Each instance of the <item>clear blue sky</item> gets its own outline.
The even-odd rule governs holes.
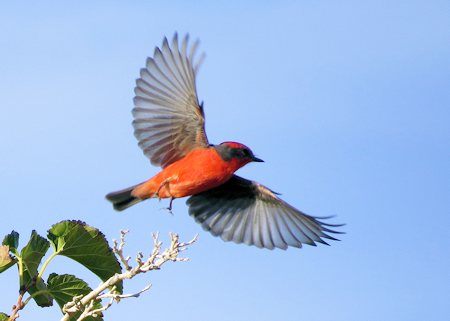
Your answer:
[[[152,320],[276,321],[446,320],[450,288],[450,128],[450,3],[446,1],[374,1],[235,1],[175,1],[170,4],[156,4],[149,1],[86,1],[68,5],[58,1],[10,2],[0,7],[0,127],[1,235],[14,229],[22,233],[22,245],[33,228],[43,235],[52,224],[64,219],[80,219],[101,229],[110,240],[123,228],[131,229],[127,251],[131,255],[151,248],[150,232],[159,230],[164,241],[169,230],[178,232],[185,241],[199,232],[199,241],[186,252],[191,262],[170,265],[126,287],[131,293],[150,281],[154,288],[138,300],[127,300],[107,311],[106,320],[138,320],[144,312]],[[347,223],[341,243],[283,251],[266,251],[221,241],[207,233],[188,216],[184,200],[175,201],[174,217],[159,209],[167,204],[151,200],[118,214],[103,197],[106,193],[147,179],[156,172],[137,146],[130,123],[134,82],[147,57],[166,35],[171,36],[175,30],[199,39],[207,57],[199,72],[198,93],[205,102],[209,140],[216,143],[232,139],[247,144],[266,163],[249,165],[238,173],[256,180],[283,194],[284,199],[307,213],[318,216],[337,215],[333,222]],[[17,297],[16,270],[0,275],[1,292],[0,311],[8,312]],[[96,286],[98,281],[82,268],[57,257],[49,271],[74,273]],[[41,309],[31,305],[21,313],[21,320],[60,320],[59,309]]]

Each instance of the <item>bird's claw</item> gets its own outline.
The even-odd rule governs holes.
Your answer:
[[[171,208],[169,207],[163,207],[159,209],[162,210],[166,210],[168,213],[169,214],[173,216],[174,216],[174,215]]]
[[[173,216],[174,215],[172,211],[172,204],[174,199],[173,196],[170,200],[169,206],[164,208],[161,208],[162,211],[163,209],[169,211],[167,212]],[[159,200],[161,200],[160,198]]]

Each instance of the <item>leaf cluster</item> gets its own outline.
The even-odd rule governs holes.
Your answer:
[[[57,256],[65,256],[79,263],[96,275],[104,282],[117,273],[123,272],[121,266],[103,234],[97,229],[79,221],[66,220],[54,225],[48,230],[47,237],[43,237],[33,230],[29,240],[25,246],[19,250],[19,233],[13,231],[4,237],[0,250],[0,274],[13,266],[17,266],[19,274],[20,298],[27,296],[25,300],[21,301],[22,307],[27,304],[30,300],[34,300],[38,306],[43,307],[53,306],[54,300],[61,309],[76,296],[86,294],[92,291],[87,283],[74,275],[51,273],[45,281],[43,275],[50,261]],[[115,289],[118,294],[122,294],[122,282],[118,282]],[[10,316],[4,313],[0,313],[0,321],[9,320]],[[51,246],[53,252],[43,261]],[[101,315],[95,318],[89,317],[93,320],[102,320]],[[75,313],[70,320],[75,320],[79,317]],[[101,308],[100,301],[95,303]]]

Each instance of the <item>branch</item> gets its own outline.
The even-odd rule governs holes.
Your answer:
[[[21,290],[20,293],[17,303],[12,307],[12,311],[10,317],[9,315],[8,321],[12,321],[16,320],[19,316],[19,313],[18,313],[25,305],[23,301],[23,296],[26,291]]]
[[[178,257],[179,252],[186,250],[186,248],[197,240],[197,234],[191,241],[184,243],[179,243],[179,236],[174,233],[170,233],[171,242],[170,247],[161,252],[162,243],[159,239],[158,233],[153,233],[152,235],[154,246],[152,251],[147,260],[143,260],[143,254],[139,252],[136,258],[137,265],[132,268],[129,264],[130,257],[125,257],[123,253],[123,248],[125,244],[125,235],[129,232],[123,229],[121,232],[120,245],[115,239],[113,242],[113,250],[124,266],[124,272],[113,276],[86,295],[82,296],[74,297],[72,301],[64,305],[63,310],[64,315],[61,321],[68,321],[73,314],[77,312],[82,312],[77,321],[81,321],[90,316],[95,317],[101,315],[101,312],[106,311],[116,300],[117,304],[122,299],[133,297],[139,297],[140,294],[150,289],[151,285],[147,285],[143,290],[133,294],[118,294],[115,287],[120,281],[127,279],[131,279],[137,275],[143,273],[153,270],[159,270],[163,264],[169,261],[177,262],[178,261],[188,261],[188,258]],[[109,302],[96,309],[93,303],[103,299],[110,299]],[[103,292],[109,288],[106,294]]]
[[[131,269],[129,265],[130,256],[124,257],[123,252],[123,248],[125,244],[125,237],[129,230],[121,230],[120,245],[118,245],[116,240],[114,238],[113,243],[113,251],[119,258],[127,271]]]

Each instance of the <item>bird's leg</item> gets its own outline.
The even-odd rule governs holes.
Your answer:
[[[159,195],[160,192],[163,187],[167,187],[166,188],[170,195],[170,189],[169,184],[171,180],[171,178],[168,178],[161,182],[161,183],[157,190],[154,194],[155,197],[158,197],[159,200],[161,200],[161,197]]]
[[[172,197],[171,197],[170,201],[169,206],[170,207],[166,208],[169,212],[169,213],[173,215],[172,208],[172,206],[173,200],[176,198]]]
[[[168,184],[167,185],[167,191],[170,196],[170,200],[169,207],[166,208],[171,215],[173,215],[172,209],[172,205],[173,201],[175,198],[176,197],[173,197],[170,191],[170,188]]]
[[[171,194],[170,187],[169,183],[172,181],[172,177],[165,179],[160,185],[158,189],[155,194],[160,200],[159,193],[163,187],[165,187],[167,192],[170,197],[170,201],[169,206],[170,207],[164,208],[169,211],[169,213],[173,215],[172,210],[172,204],[175,197]]]

